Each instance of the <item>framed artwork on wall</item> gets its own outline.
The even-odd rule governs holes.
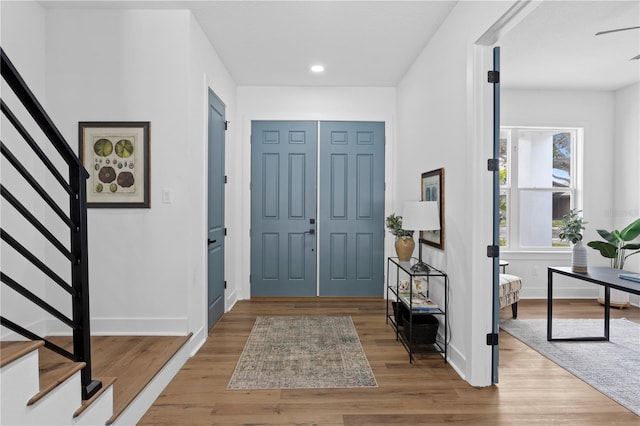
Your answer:
[[[150,122],[79,122],[79,156],[82,163],[89,173],[87,181],[87,207],[100,208],[150,208]]]
[[[444,237],[445,233],[444,214],[444,169],[442,168],[426,172],[421,174],[421,201],[437,201],[440,219],[440,230],[434,231],[421,231],[420,238],[421,242],[443,250],[444,250]]]

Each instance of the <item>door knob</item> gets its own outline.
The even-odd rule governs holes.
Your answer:
[[[208,239],[208,245],[209,245],[213,244],[217,242],[217,240],[214,240]]]
[[[308,229],[310,230],[303,232],[305,233],[309,233],[307,234],[314,235],[315,233],[315,229],[311,228],[313,229]]]

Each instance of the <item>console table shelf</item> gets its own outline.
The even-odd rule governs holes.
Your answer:
[[[387,262],[387,299],[386,322],[392,326],[396,333],[396,337],[405,347],[409,354],[409,361],[413,362],[413,353],[439,353],[444,354],[444,361],[447,362],[448,339],[448,323],[447,314],[449,281],[446,273],[430,266],[427,272],[412,271],[412,266],[419,261],[413,257],[408,261],[400,261],[395,257],[388,257]],[[436,333],[434,342],[415,342],[417,334],[421,327],[429,329],[429,324],[425,325],[420,324],[424,320],[429,320],[433,322],[432,328],[437,320],[438,328],[443,325],[444,331],[442,336]],[[430,285],[435,282],[444,289],[443,295],[439,301],[443,303],[436,306],[428,306],[424,300],[430,298]],[[423,299],[420,294],[412,291],[417,280],[426,280],[426,287]],[[400,285],[401,279],[408,281],[408,289],[402,289]],[[395,284],[390,282],[390,278],[394,268],[395,270]],[[431,278],[441,278],[436,280]]]

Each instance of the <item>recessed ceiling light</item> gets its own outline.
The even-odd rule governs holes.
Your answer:
[[[324,67],[323,65],[314,65],[312,66],[311,67],[311,71],[315,73],[319,73],[323,72],[325,68]]]

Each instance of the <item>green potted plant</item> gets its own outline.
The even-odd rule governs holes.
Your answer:
[[[627,226],[622,231],[614,230],[611,232],[604,230],[597,230],[598,234],[606,241],[590,241],[587,245],[599,251],[603,257],[611,259],[611,267],[617,269],[623,269],[625,260],[632,255],[640,253],[640,244],[636,243],[632,244],[627,244],[631,241],[637,238],[640,234],[640,217]],[[633,251],[629,254],[625,253],[628,249]]]
[[[410,230],[406,230],[402,228],[402,216],[398,216],[393,213],[386,218],[386,226],[392,235],[396,236],[395,247],[398,259],[401,261],[407,261],[410,259],[416,244],[413,239],[413,235],[414,231]]]
[[[582,243],[583,236],[582,232],[585,228],[586,221],[580,216],[581,210],[571,209],[567,214],[562,217],[562,222],[560,228],[559,238],[568,241],[573,244],[572,255],[572,271],[580,273],[584,273],[588,272],[587,265],[587,254],[586,249]]]

